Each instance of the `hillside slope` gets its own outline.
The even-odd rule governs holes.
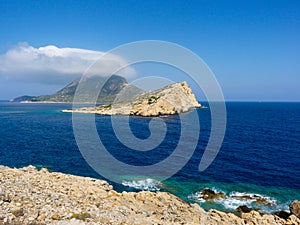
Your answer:
[[[44,95],[36,97],[30,96],[23,96],[16,98],[11,101],[15,102],[19,102],[23,101],[32,102],[72,102],[76,91],[77,90],[77,96],[76,100],[79,102],[90,102],[92,98],[98,94],[99,88],[103,85],[102,89],[98,97],[97,102],[102,103],[108,103],[113,102],[117,95],[122,89],[126,88],[127,96],[123,96],[128,99],[144,92],[140,89],[128,83],[126,79],[120,76],[116,75],[112,75],[109,79],[102,77],[97,76],[89,77],[81,81],[80,88],[78,91],[77,88],[79,84],[80,78],[75,80],[54,94],[50,95]]]

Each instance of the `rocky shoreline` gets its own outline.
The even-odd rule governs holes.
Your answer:
[[[70,175],[54,172],[50,172],[46,169],[37,170],[35,167],[31,166],[19,169],[0,166],[0,225],[9,224],[19,225],[23,224],[40,225],[55,225],[114,224],[197,224],[212,225],[216,224],[220,225],[225,224],[268,224],[300,225],[299,201],[296,201],[291,204],[291,214],[285,214],[286,219],[279,217],[283,215],[260,214],[259,212],[252,210],[246,211],[241,208],[239,216],[232,213],[226,213],[211,209],[208,211],[203,210],[198,204],[190,204],[169,193],[163,192],[151,192],[147,191],[135,192],[125,192],[119,193],[113,190],[113,188],[108,182],[92,178]]]

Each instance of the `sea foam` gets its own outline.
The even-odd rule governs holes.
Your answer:
[[[162,186],[161,182],[158,181],[150,178],[146,178],[148,179],[135,180],[129,181],[122,181],[122,185],[129,187],[131,187],[140,190],[155,191],[159,191],[161,186]]]
[[[212,190],[218,193],[222,192],[225,196],[224,198],[220,197],[213,200],[216,204],[220,205],[227,209],[231,211],[234,210],[240,206],[245,205],[249,207],[254,209],[258,209],[258,207],[261,211],[268,212],[275,211],[279,209],[282,209],[283,205],[278,204],[276,199],[268,196],[259,194],[242,192],[233,191],[228,194],[215,188],[211,188],[210,190]],[[203,196],[200,190],[199,192],[196,192],[189,195],[188,198],[189,199],[193,200],[201,204],[207,202],[203,197]]]

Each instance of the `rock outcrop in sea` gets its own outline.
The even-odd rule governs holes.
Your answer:
[[[173,224],[229,225],[230,224],[246,225],[250,224],[255,225],[300,225],[300,219],[291,213],[286,220],[276,215],[262,214],[253,210],[240,211],[240,217],[231,213],[226,213],[212,209],[208,211],[203,210],[198,204],[190,204],[169,193],[163,192],[151,192],[147,191],[135,192],[116,192],[110,184],[105,181],[87,177],[82,177],[54,172],[50,172],[44,168],[38,171],[35,167],[31,166],[20,169],[12,169],[0,165],[0,224],[35,225],[82,225],[121,224],[164,224],[168,225]],[[297,209],[299,205],[297,202],[293,204],[292,209]]]
[[[176,83],[162,88],[155,91],[144,93],[135,97],[135,98],[129,100],[121,101],[117,98],[115,103],[101,106],[81,108],[68,110],[63,110],[63,112],[90,113],[92,114],[113,115],[129,115],[146,116],[150,116],[169,115],[182,113],[187,112],[192,108],[201,107],[201,106],[197,101],[192,91],[186,81],[181,83]],[[123,92],[119,94],[122,96]]]

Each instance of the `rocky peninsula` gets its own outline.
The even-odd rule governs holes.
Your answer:
[[[115,115],[129,115],[146,116],[150,116],[169,115],[182,113],[187,112],[192,108],[201,107],[201,106],[197,101],[192,91],[186,81],[181,83],[176,83],[162,88],[155,91],[148,92],[141,94],[130,100],[120,101],[117,99],[116,103],[93,107],[80,108],[76,109],[64,110],[61,112],[89,113],[90,114]],[[121,92],[121,98],[123,93]]]
[[[241,212],[240,216],[230,213],[225,213],[212,209],[208,211],[203,210],[199,205],[188,203],[169,193],[163,192],[151,192],[147,191],[135,192],[124,192],[120,193],[116,192],[110,184],[105,181],[87,177],[82,177],[54,172],[50,172],[46,169],[37,170],[35,167],[31,166],[19,169],[11,168],[0,166],[0,224],[30,225],[80,225],[91,224],[95,225],[104,224],[201,224],[205,225],[240,224],[253,224],[276,225],[280,224],[289,225],[295,225],[300,224],[299,214],[299,201],[295,201],[291,206],[291,211],[295,214],[289,214],[286,220],[276,215],[262,214],[255,211]]]

